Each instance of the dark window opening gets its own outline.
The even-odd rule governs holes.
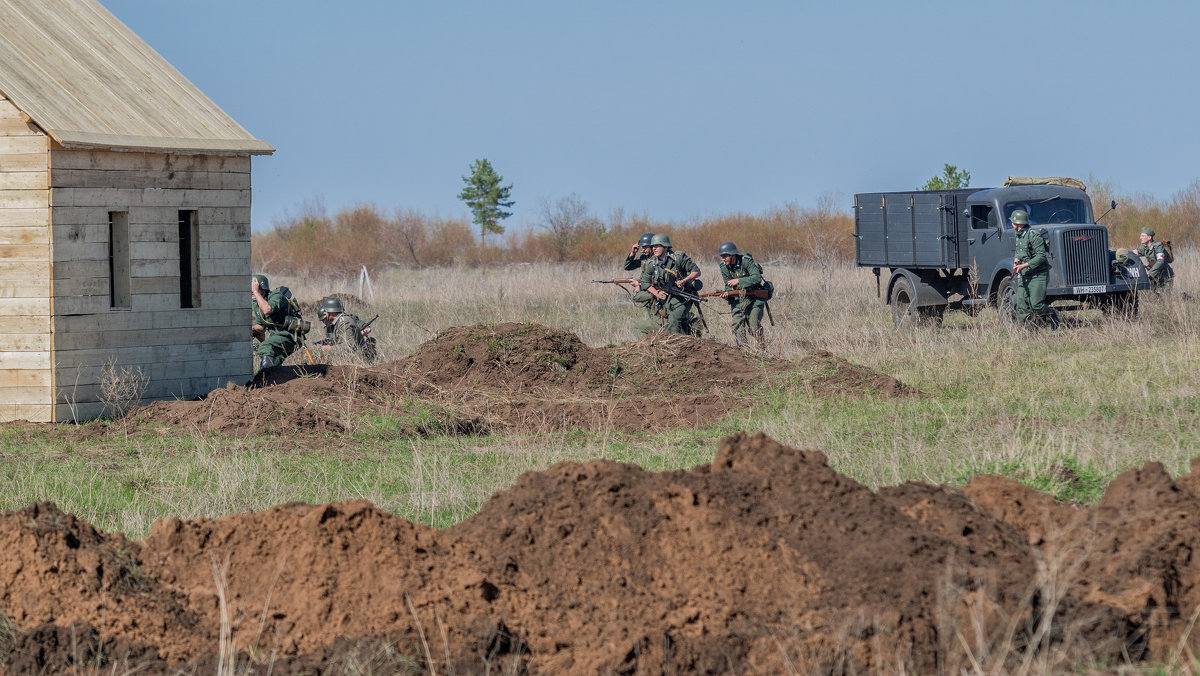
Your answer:
[[[199,257],[199,239],[197,210],[179,210],[178,215],[178,232],[180,276],[180,308],[200,308]]]
[[[988,205],[975,205],[971,207],[971,218],[972,228],[977,229],[995,228],[998,224],[992,206]]]
[[[114,309],[131,309],[130,250],[128,212],[109,212],[108,245],[110,307]]]

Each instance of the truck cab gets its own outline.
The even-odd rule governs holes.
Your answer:
[[[1107,228],[1096,223],[1089,198],[1078,181],[1035,179],[1039,183],[1006,185],[998,188],[876,193],[862,193],[855,196],[856,263],[874,269],[878,286],[898,325],[923,320],[940,321],[946,310],[963,310],[974,315],[990,304],[1010,318],[1014,311],[1015,282],[1012,275],[1015,234],[1009,222],[1012,212],[1019,209],[1028,213],[1031,229],[1047,239],[1050,269],[1046,301],[1061,311],[1089,307],[1131,315],[1136,312],[1137,293],[1150,289],[1145,269],[1135,257],[1119,262],[1109,248]],[[883,269],[890,270],[885,295],[880,284]]]

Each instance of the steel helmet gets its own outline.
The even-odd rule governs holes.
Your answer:
[[[739,251],[734,243],[730,241],[720,243],[718,251],[718,256],[729,255],[740,255]]]
[[[319,309],[320,314],[333,313],[344,313],[345,311],[343,303],[339,298],[330,296],[324,299]]]
[[[253,274],[252,279],[258,280],[260,290],[264,293],[266,293],[270,290],[268,278],[264,275],[260,274]]]
[[[654,234],[651,240],[651,246],[663,246],[669,249],[672,247],[669,236],[665,234]]]
[[[1022,225],[1028,225],[1028,214],[1023,210],[1014,210],[1010,217],[1010,221],[1015,224]]]
[[[651,246],[651,243],[655,233],[645,233],[638,239],[638,247],[647,247]]]

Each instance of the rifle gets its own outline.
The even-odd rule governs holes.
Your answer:
[[[631,278],[626,279],[606,280],[592,280],[592,283],[615,284],[619,286],[624,291],[629,295],[632,296],[632,292],[624,285],[633,283],[638,280]]]
[[[378,314],[360,327],[359,330],[360,335],[368,328],[378,319],[380,315]]]
[[[699,296],[704,297],[720,296],[726,294],[733,296],[747,294],[754,298],[767,299],[769,295],[766,289],[756,289],[748,291],[741,289],[730,289],[723,291],[717,291],[699,294]]]

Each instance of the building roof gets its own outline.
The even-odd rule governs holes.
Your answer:
[[[0,91],[58,143],[67,148],[113,148],[125,150],[271,154],[275,148],[255,138],[231,118],[147,44],[95,0],[0,0]]]

